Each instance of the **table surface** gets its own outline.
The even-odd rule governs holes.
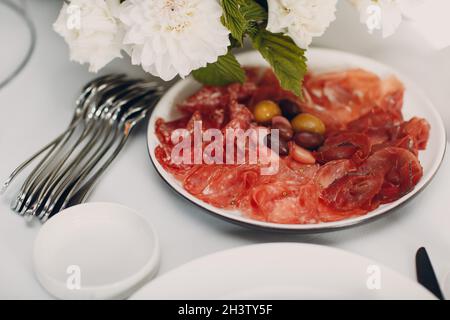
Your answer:
[[[337,247],[369,257],[411,278],[415,278],[414,255],[419,246],[427,247],[439,278],[443,280],[450,270],[450,196],[450,157],[446,156],[440,171],[428,188],[405,206],[380,220],[348,230],[316,235],[284,235],[244,229],[214,218],[175,194],[163,183],[149,161],[146,146],[146,127],[142,126],[104,177],[89,201],[117,202],[139,210],[158,230],[162,248],[161,274],[196,258],[225,249],[256,243],[275,242],[305,242]],[[0,177],[7,177],[13,168],[66,127],[72,115],[73,103],[81,86],[96,75],[87,72],[85,67],[69,62],[68,50],[62,39],[53,32],[51,26],[59,11],[60,1],[42,0],[28,2],[29,10],[37,28],[38,38],[37,48],[28,66],[14,81],[0,92]],[[403,24],[397,34],[385,40],[367,34],[350,7],[345,3],[340,5],[337,20],[325,35],[315,45],[355,52],[389,64],[414,80],[425,90],[442,114],[448,132],[450,128],[450,108],[446,105],[450,99],[450,92],[446,87],[450,81],[450,49],[434,52],[407,24]],[[33,273],[32,260],[33,242],[39,228],[39,223],[28,224],[10,211],[9,204],[13,195],[10,191],[0,201],[0,298],[39,299],[52,298],[40,286]],[[101,72],[126,72],[132,75],[145,75],[136,67],[131,67],[128,59],[113,63]]]

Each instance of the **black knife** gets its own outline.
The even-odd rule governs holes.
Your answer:
[[[436,296],[439,300],[444,300],[444,297],[440,288],[438,281],[427,252],[425,248],[421,246],[418,250],[416,254],[416,270],[418,282],[426,288]]]

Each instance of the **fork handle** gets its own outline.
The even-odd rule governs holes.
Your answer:
[[[6,192],[7,189],[11,183],[20,173],[24,169],[32,162],[43,153],[51,147],[58,143],[73,127],[73,125],[72,125],[52,141],[46,145],[41,149],[34,154],[28,159],[26,160],[16,168],[4,182],[0,190],[0,195]]]

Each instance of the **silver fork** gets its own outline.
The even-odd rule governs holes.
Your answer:
[[[74,192],[69,193],[66,199],[61,208],[62,210],[68,206],[72,206],[84,202],[89,195],[96,183],[109,166],[114,160],[118,155],[125,145],[132,131],[139,122],[145,119],[150,109],[142,110],[136,114],[131,115],[127,119],[122,127],[122,133],[123,135],[119,143],[114,151],[106,161],[90,179],[80,188]],[[152,109],[154,105],[153,103]]]
[[[95,79],[89,83],[84,87],[82,92],[79,98],[77,99],[74,114],[68,128],[57,137],[34,154],[30,158],[26,160],[16,168],[4,182],[0,190],[0,194],[4,193],[12,182],[25,168],[46,151],[49,150],[45,158],[41,160],[41,164],[44,163],[54,150],[59,142],[76,127],[77,123],[81,120],[84,115],[86,111],[87,104],[85,103],[94,88],[102,83],[102,82],[112,78],[124,77],[124,75],[108,75],[103,77]],[[37,168],[41,166],[38,164]]]
[[[102,127],[99,133],[96,137],[98,147],[93,146],[88,148],[85,153],[79,155],[78,158],[68,165],[65,171],[55,182],[47,196],[42,198],[47,200],[42,210],[47,212],[55,204],[66,189],[70,183],[77,183],[77,181],[82,181],[86,175],[90,172],[106,153],[110,148],[114,142],[114,137],[112,133],[117,125],[117,120],[115,115],[124,104],[120,102],[127,101],[131,101],[132,99],[143,95],[142,90],[144,88],[138,87],[133,87],[134,91],[138,88],[140,90],[136,92],[131,92],[125,97],[115,106],[108,110],[105,115],[101,120],[100,126]],[[39,209],[43,201],[38,201],[37,206]]]
[[[109,75],[94,80],[86,85],[76,103],[76,109],[72,120],[66,130],[14,170],[3,186],[4,191],[22,170],[39,157],[44,156],[26,179],[11,207],[21,215],[25,214],[30,217],[36,216],[43,222],[64,208],[85,201],[95,185],[106,170],[124,147],[134,127],[143,120],[165,91],[165,87],[139,80],[128,80],[122,75]]]
[[[136,108],[129,111],[122,121],[121,130],[122,137],[114,150],[101,166],[100,166],[96,172],[92,174],[88,181],[81,185],[82,180],[78,180],[78,183],[72,187],[65,197],[64,201],[60,207],[54,207],[59,203],[55,201],[53,204],[45,213],[42,219],[44,222],[51,216],[69,206],[72,206],[84,202],[89,195],[95,185],[103,174],[118,155],[125,145],[131,133],[137,124],[143,120],[154,106],[158,99],[154,99],[148,107],[143,109],[141,108]]]
[[[54,151],[39,164],[28,177],[23,186],[16,200],[12,205],[12,209],[21,214],[25,213],[27,207],[29,207],[34,195],[33,191],[37,188],[39,188],[49,180],[52,176],[48,174],[52,169],[54,173],[58,171],[64,160],[64,157],[58,161],[58,157],[60,157],[65,147],[75,131],[75,129],[80,123],[87,127],[91,127],[93,123],[93,114],[95,114],[99,107],[99,101],[94,100],[101,97],[101,94],[113,85],[121,83],[122,75],[114,77],[112,76],[101,77],[99,82],[97,82],[98,85],[93,87],[90,95],[84,102],[83,110],[84,110],[83,117],[77,119],[76,123],[70,129],[67,134],[62,136],[62,138],[54,147]],[[59,168],[54,171],[54,167]]]
[[[95,138],[98,132],[98,124],[107,110],[111,100],[117,98],[117,94],[115,94],[115,90],[123,89],[135,83],[135,81],[124,81],[114,84],[117,86],[111,88],[109,93],[113,93],[113,97],[109,97],[108,93],[104,93],[108,98],[106,102],[97,107],[94,107],[95,112],[91,112],[91,114],[88,118],[88,122],[85,126],[83,133],[67,152],[60,158],[58,162],[50,164],[49,167],[52,173],[44,175],[44,178],[33,189],[29,191],[28,200],[19,210],[19,212],[34,215],[45,199],[47,194],[57,185],[70,169],[67,164],[70,157],[84,140],[90,137],[87,144],[85,146],[79,153],[73,161],[73,162],[80,161],[89,151],[95,143]]]

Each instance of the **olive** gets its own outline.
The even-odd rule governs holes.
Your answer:
[[[311,132],[300,132],[295,134],[294,138],[294,142],[298,145],[302,147],[310,150],[314,150],[318,148],[322,145],[324,141],[324,137],[320,134]]]
[[[274,116],[282,115],[281,114],[281,110],[279,106],[274,102],[269,100],[264,100],[260,102],[254,107],[254,116],[256,121],[260,123],[267,123],[271,121]]]
[[[272,118],[272,129],[278,129],[279,131],[279,137],[284,140],[288,140],[287,141],[292,139],[294,133],[291,124],[288,119],[282,116],[276,116]]]
[[[301,112],[300,106],[295,102],[289,99],[283,99],[278,102],[280,107],[282,111],[283,116],[290,120],[291,120],[297,115]]]
[[[281,139],[276,139],[279,141],[272,141],[272,136],[273,135],[269,134],[265,137],[264,141],[265,145],[269,148],[276,152],[277,152],[277,146],[278,148],[278,154],[281,156],[287,156],[289,153],[289,146],[287,142],[285,140]]]
[[[326,129],[324,124],[320,119],[315,116],[311,114],[306,113],[302,113],[302,114],[297,115],[291,122],[293,128],[295,132],[308,132],[317,133],[322,135],[325,133]]]

